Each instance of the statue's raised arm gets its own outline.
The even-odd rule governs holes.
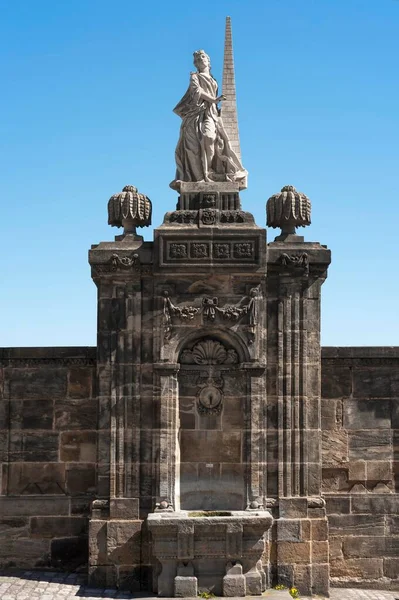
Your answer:
[[[179,138],[175,152],[176,162],[176,179],[172,182],[171,187],[178,189],[180,181],[198,182],[203,181],[243,181],[248,173],[243,167],[238,157],[232,149],[217,105],[225,98],[218,95],[218,85],[210,71],[210,57],[202,50],[194,51],[194,64],[198,71],[190,73],[190,82],[186,93],[174,109],[175,113],[181,117],[182,121]]]

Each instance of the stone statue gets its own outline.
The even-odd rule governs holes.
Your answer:
[[[176,178],[171,184],[172,189],[179,189],[179,181],[201,182],[220,181],[239,181],[244,180],[247,174],[235,152],[233,152],[217,104],[226,98],[218,93],[218,85],[210,71],[210,57],[202,50],[196,50],[194,54],[194,64],[198,71],[190,73],[190,83],[187,91],[173,111],[182,118],[180,134],[175,154],[177,167]]]

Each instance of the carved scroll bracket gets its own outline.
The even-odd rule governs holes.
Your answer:
[[[309,258],[307,253],[304,252],[300,254],[294,254],[290,255],[286,253],[281,254],[280,259],[280,263],[291,270],[303,271],[304,275],[308,276],[309,272]]]
[[[115,271],[119,269],[128,269],[132,268],[135,270],[140,270],[139,254],[135,254],[131,257],[125,256],[120,256],[114,252],[110,259],[112,270]]]

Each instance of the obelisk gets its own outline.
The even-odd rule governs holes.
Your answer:
[[[226,132],[230,141],[231,147],[239,159],[241,159],[237,112],[235,79],[231,23],[231,19],[228,15],[226,19],[225,37],[223,70],[222,93],[226,98],[222,103],[221,114]]]

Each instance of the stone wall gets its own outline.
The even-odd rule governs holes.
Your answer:
[[[0,451],[1,471],[0,522],[0,566],[47,567],[70,569],[86,568],[89,505],[98,495],[96,490],[97,472],[97,406],[94,382],[96,348],[15,348],[0,350]],[[331,578],[333,585],[354,585],[364,583],[378,587],[399,584],[399,348],[322,348],[323,492],[326,498],[329,521]]]
[[[87,533],[90,502],[96,495],[97,450],[96,446],[97,404],[93,387],[95,370],[96,348],[14,348],[0,350],[0,490],[0,567],[52,567],[66,569],[75,569],[87,564]]]
[[[399,348],[322,348],[322,366],[323,492],[326,498],[329,523],[330,547],[330,571],[332,585],[354,585],[358,582],[366,580],[377,587],[382,587],[393,579],[399,587]]]

